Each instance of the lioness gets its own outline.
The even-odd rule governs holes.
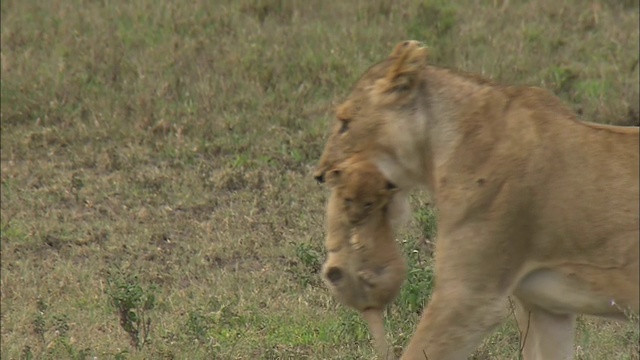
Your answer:
[[[394,359],[395,357],[385,338],[383,310],[398,294],[407,274],[407,265],[394,239],[391,220],[395,217],[389,212],[394,210],[392,198],[397,191],[396,186],[387,181],[374,164],[355,156],[326,173],[327,181],[333,189],[327,205],[327,236],[325,245],[328,252],[328,257],[322,268],[322,277],[334,297],[342,303],[359,311],[366,321],[373,336],[376,347],[381,359]]]
[[[406,41],[397,45],[389,57],[366,71],[337,112],[337,118],[314,175],[321,182],[328,169],[355,154],[360,154],[376,164],[384,176],[403,190],[423,185],[431,192],[439,210],[438,237],[434,258],[435,284],[432,297],[401,359],[432,360],[465,359],[483,338],[501,321],[507,296],[514,297],[524,359],[572,359],[575,320],[577,313],[624,319],[624,311],[638,312],[640,304],[639,253],[639,128],[601,125],[579,121],[571,110],[552,94],[539,88],[503,86],[473,75],[461,74],[427,64],[427,50],[416,41]]]

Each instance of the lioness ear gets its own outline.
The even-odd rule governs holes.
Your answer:
[[[332,169],[326,173],[325,178],[327,183],[331,186],[336,186],[338,183],[340,179],[341,174],[341,170],[337,169]]]
[[[428,55],[427,50],[419,41],[410,40],[401,43],[397,45],[390,55],[393,62],[384,78],[378,81],[377,87],[380,92],[387,92],[391,91],[411,88],[417,83],[419,72],[428,63],[426,62]]]
[[[342,121],[351,119],[355,116],[356,110],[355,106],[350,101],[346,101],[340,105],[336,108],[336,117]]]

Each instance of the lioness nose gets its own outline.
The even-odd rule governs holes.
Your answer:
[[[328,269],[327,270],[325,274],[326,278],[332,283],[335,284],[341,280],[343,276],[343,273],[341,269],[337,267],[333,266]]]
[[[313,175],[314,179],[319,183],[324,183],[325,179],[324,178],[324,172],[322,171],[316,171]]]

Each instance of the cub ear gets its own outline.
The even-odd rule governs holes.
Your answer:
[[[335,168],[328,171],[325,176],[326,181],[329,186],[336,186],[338,183],[340,179],[342,172],[340,169]]]
[[[384,78],[380,80],[378,85],[381,92],[388,92],[396,90],[406,90],[412,88],[417,82],[420,71],[426,66],[427,62],[428,54],[427,50],[422,43],[414,40],[400,42],[391,53],[389,58],[393,62]]]

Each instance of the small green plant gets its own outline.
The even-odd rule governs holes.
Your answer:
[[[403,242],[403,247],[404,255],[407,261],[408,269],[407,279],[396,302],[403,313],[409,316],[421,313],[432,291],[434,280],[433,270],[429,251],[425,251],[425,243],[429,244],[434,242],[437,230],[437,213],[435,207],[428,205],[417,207],[414,217],[421,235],[411,237]]]
[[[549,69],[551,81],[555,89],[559,93],[565,93],[570,92],[573,88],[575,81],[578,77],[575,71],[568,67],[554,66]]]
[[[295,251],[298,258],[303,265],[315,272],[319,271],[320,267],[321,267],[320,252],[311,245],[306,243],[300,243],[296,245]]]
[[[409,269],[406,282],[402,289],[398,300],[399,308],[406,314],[417,314],[421,313],[427,301],[431,294],[434,282],[434,277],[432,265],[425,255],[420,253],[409,241],[405,246],[405,255],[407,259]]]
[[[193,339],[201,343],[205,343],[210,336],[208,333],[212,329],[213,319],[209,316],[203,314],[198,310],[189,312],[187,321],[185,325],[187,335]]]
[[[72,175],[71,184],[71,191],[74,195],[77,203],[80,199],[80,192],[84,186],[84,182],[82,177],[79,173],[75,173]]]
[[[48,351],[49,358],[57,359],[58,358],[62,358],[74,360],[83,360],[88,358],[91,353],[90,349],[86,348],[82,349],[78,349],[71,341],[66,334],[64,336],[60,335],[55,339]]]
[[[436,209],[431,206],[424,206],[419,209],[416,213],[415,218],[422,233],[425,238],[431,241],[435,238],[437,230],[437,216]]]
[[[247,167],[250,161],[247,155],[248,154],[237,154],[233,162],[232,167],[235,168],[242,168]]]
[[[33,331],[36,336],[39,340],[39,346],[33,347],[29,345],[24,346],[19,359],[26,360],[43,357],[46,359],[53,358],[84,359],[88,357],[91,351],[87,348],[79,350],[70,339],[69,334],[70,328],[68,315],[64,314],[51,314],[48,306],[42,298],[37,298],[36,303],[37,313],[32,321]]]
[[[536,45],[541,41],[543,40],[543,35],[544,33],[542,28],[538,27],[535,27],[531,26],[533,27],[528,27],[524,29],[523,33],[524,37],[526,40],[531,46]]]
[[[141,286],[137,275],[125,274],[119,271],[108,278],[108,295],[110,299],[110,303],[115,307],[119,315],[121,327],[126,331],[129,336],[132,347],[140,349],[150,341],[151,321],[149,313],[156,306],[155,290],[155,286],[151,286],[145,289]]]
[[[114,359],[117,360],[126,360],[127,358],[128,351],[125,348],[114,355]]]
[[[606,81],[602,80],[592,79],[582,81],[578,82],[576,86],[577,93],[579,97],[582,101],[594,101],[601,100],[608,91],[609,89],[609,85]]]
[[[53,318],[53,326],[57,335],[61,337],[67,337],[69,329],[68,318],[66,315],[54,315]]]
[[[31,350],[31,347],[27,345],[23,348],[20,359],[23,360],[30,360],[34,359],[34,356]]]
[[[320,271],[322,264],[322,256],[321,251],[315,248],[311,244],[305,243],[295,243],[295,254],[298,261],[293,269],[290,269],[296,279],[304,286],[315,284],[317,283],[319,279],[317,275]]]
[[[37,307],[37,312],[35,317],[32,322],[34,334],[36,335],[43,345],[45,342],[45,338],[46,326],[45,313],[47,309],[47,305],[42,298],[38,298],[36,303]],[[30,353],[30,349],[28,352]]]

